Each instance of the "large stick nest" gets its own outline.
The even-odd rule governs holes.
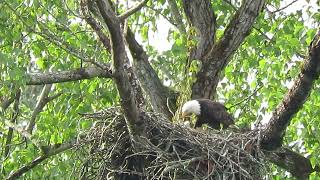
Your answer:
[[[83,165],[81,174],[83,179],[107,179],[111,178],[116,179],[262,179],[265,169],[261,159],[261,154],[259,148],[259,137],[257,132],[234,132],[230,130],[218,131],[198,131],[178,124],[174,124],[161,116],[153,113],[143,113],[141,118],[144,118],[145,126],[146,130],[144,135],[137,138],[133,141],[131,136],[128,133],[124,118],[118,108],[111,108],[99,113],[90,114],[85,116],[87,118],[92,118],[96,121],[87,136],[91,141],[89,154],[87,160]]]

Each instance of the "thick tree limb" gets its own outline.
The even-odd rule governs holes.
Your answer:
[[[127,18],[138,11],[144,6],[145,6],[148,1],[149,0],[144,0],[142,1],[122,14],[117,17],[121,20],[120,21],[126,20],[125,19]]]
[[[97,5],[101,15],[109,30],[112,46],[112,56],[113,62],[112,66],[113,70],[113,75],[121,100],[121,106],[124,111],[125,117],[127,123],[128,129],[131,135],[137,135],[143,133],[139,126],[143,124],[138,122],[139,120],[138,116],[139,114],[131,84],[130,84],[128,76],[125,71],[123,66],[126,61],[127,63],[127,57],[125,49],[125,44],[124,42],[122,29],[120,27],[120,21],[113,10],[109,1],[100,0],[96,0]]]
[[[305,60],[300,73],[295,81],[293,86],[288,92],[281,103],[277,107],[273,112],[272,116],[269,122],[266,127],[263,131],[263,135],[262,142],[263,148],[271,150],[275,149],[281,146],[282,141],[285,131],[291,120],[294,115],[300,110],[307,99],[312,89],[313,84],[315,80],[319,78],[320,70],[320,30],[314,38],[309,48],[309,57]]]
[[[275,151],[266,151],[264,152],[268,160],[280,167],[291,173],[291,174],[299,179],[308,179],[309,175],[315,171],[320,172],[320,170],[316,168],[312,168],[312,166],[310,160],[299,154],[287,148],[283,147]],[[318,166],[317,164],[316,167]]]
[[[87,67],[89,68],[85,68],[67,71],[54,72],[44,73],[30,73],[26,75],[27,80],[26,83],[28,85],[42,85],[47,84],[58,83],[74,81],[86,79],[89,79],[97,77],[104,78],[110,78],[112,77],[111,72],[110,70],[106,70],[96,67]]]
[[[169,119],[172,115],[169,110],[167,106],[167,99],[175,101],[175,97],[173,97],[174,93],[170,91],[167,87],[163,86],[163,85],[157,74],[150,64],[146,53],[143,48],[136,40],[132,31],[129,28],[126,34],[126,39],[130,50],[134,60],[133,65],[135,72],[143,89],[148,96],[149,100],[150,100],[153,111],[159,113],[166,115]],[[174,102],[171,103],[174,104]]]
[[[210,51],[203,59],[202,63],[202,67],[197,75],[197,79],[192,88],[192,98],[212,98],[215,93],[216,87],[219,81],[219,77],[220,73],[228,63],[234,53],[239,47],[249,33],[252,28],[254,22],[259,13],[263,9],[265,2],[264,0],[245,0],[240,8],[236,13],[227,27],[222,38],[212,47]]]
[[[196,0],[198,1],[182,0],[185,13],[188,19],[190,24],[196,29],[197,37],[197,47],[191,51],[191,53],[189,59],[192,60],[197,59],[201,59],[210,49],[214,43],[215,39],[216,27],[216,18],[212,9],[212,6],[210,0]]]
[[[6,179],[9,180],[17,179],[18,178],[22,176],[22,175],[30,170],[45,160],[54,155],[58,154],[74,147],[78,144],[76,140],[72,141],[61,144],[46,147],[43,149],[47,149],[46,153],[42,155],[39,156],[27,164],[23,166],[14,172],[9,175]]]

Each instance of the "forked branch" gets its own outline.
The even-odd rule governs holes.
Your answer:
[[[204,58],[202,62],[202,67],[197,75],[197,79],[192,88],[192,98],[212,98],[215,94],[217,85],[219,81],[219,77],[220,73],[226,66],[229,62],[231,58],[234,53],[249,34],[250,30],[251,30],[256,18],[262,10],[265,4],[265,0],[245,0],[240,8],[234,15],[226,29],[222,37],[211,49]]]

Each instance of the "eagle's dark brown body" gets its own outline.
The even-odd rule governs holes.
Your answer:
[[[200,127],[204,124],[209,124],[207,125],[215,129],[221,129],[220,124],[222,124],[223,128],[227,128],[229,125],[234,124],[234,120],[232,116],[228,113],[226,108],[223,104],[209,100],[210,99],[197,99],[200,105],[200,110],[201,112],[199,116],[198,114],[197,120],[195,124],[195,128]]]

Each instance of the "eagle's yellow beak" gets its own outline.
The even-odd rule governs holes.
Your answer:
[[[182,112],[182,118],[184,118],[189,114],[187,112]]]

